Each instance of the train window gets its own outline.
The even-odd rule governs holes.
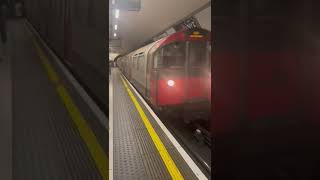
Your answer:
[[[208,51],[211,51],[211,48],[208,47],[208,43],[206,42],[201,41],[199,42],[190,42],[189,50],[189,54],[190,64],[192,66],[202,66],[206,65],[208,61],[207,57]]]
[[[137,68],[136,67],[135,57],[132,57],[132,64],[133,68]]]
[[[135,57],[135,61],[136,69],[139,70],[138,63],[138,57]]]
[[[134,63],[135,69],[139,70],[138,69],[138,58],[136,57],[134,57]]]
[[[162,67],[167,68],[176,67],[180,67],[184,66],[185,62],[185,43],[183,42],[176,42],[174,43],[173,43],[164,47],[163,49],[162,62]]]
[[[140,56],[138,58],[138,65],[139,69],[143,69],[144,57],[144,55]]]
[[[162,49],[158,51],[157,51],[154,56],[154,61],[153,68],[159,68],[163,66],[162,55],[163,50]]]

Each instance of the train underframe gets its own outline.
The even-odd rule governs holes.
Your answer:
[[[210,102],[206,102],[205,101],[201,102],[187,102],[183,104],[179,105],[161,106],[157,108],[156,108],[159,113],[169,119],[173,119],[182,120],[181,123],[184,123],[190,125],[194,131],[194,134],[199,141],[203,141],[205,143],[209,145],[211,145],[211,138],[212,136],[209,128],[212,126],[210,126],[211,116],[211,106]]]

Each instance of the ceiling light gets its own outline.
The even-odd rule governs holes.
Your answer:
[[[114,33],[114,37],[118,36],[116,35],[118,34]]]
[[[112,4],[115,4],[115,0],[112,0]]]
[[[117,24],[114,26],[115,30],[117,30]]]
[[[118,18],[119,18],[119,9],[116,9],[115,12],[115,17]]]

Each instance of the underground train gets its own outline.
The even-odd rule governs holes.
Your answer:
[[[182,30],[138,49],[117,59],[117,64],[121,71],[155,110],[167,115],[183,115],[184,122],[191,123],[198,119],[208,120],[210,116],[211,90],[211,32],[198,28],[196,29]]]

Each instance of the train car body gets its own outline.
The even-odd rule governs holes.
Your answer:
[[[178,114],[188,114],[189,119],[184,119],[188,122],[193,119],[201,118],[202,119],[208,119],[210,112],[211,90],[211,51],[210,32],[202,29],[194,29],[181,31],[152,43],[132,52],[118,59],[118,65],[122,72],[152,106],[155,109],[173,114],[172,112],[181,112]]]

